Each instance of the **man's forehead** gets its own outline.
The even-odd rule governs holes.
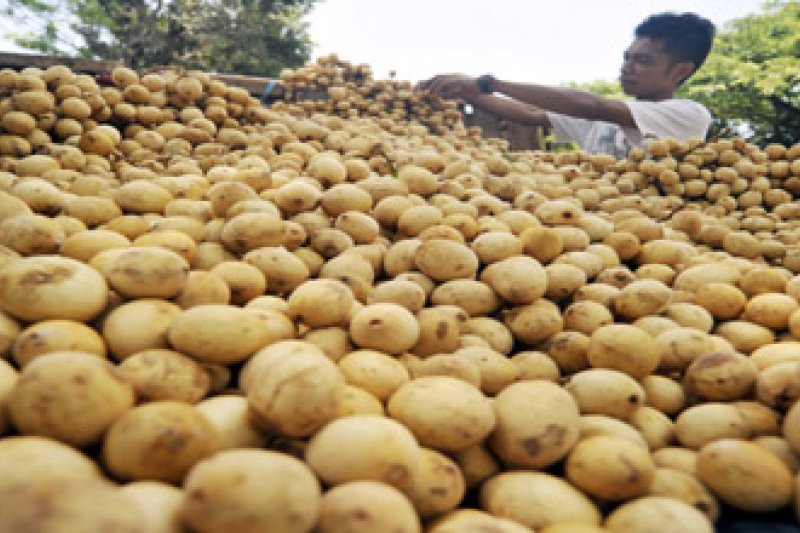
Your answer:
[[[645,37],[641,37],[635,39],[627,49],[626,53],[630,55],[636,54],[639,55],[645,55],[656,56],[664,54],[663,45],[663,41],[659,39],[653,39]]]

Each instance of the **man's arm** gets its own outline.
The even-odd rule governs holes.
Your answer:
[[[477,94],[466,97],[466,101],[474,106],[490,112],[505,119],[524,124],[540,126],[549,126],[550,124],[545,111],[534,106],[515,100],[508,98],[485,94]]]
[[[514,99],[531,105],[544,111],[550,111],[574,117],[592,120],[601,120],[618,124],[625,127],[636,127],[635,122],[627,104],[622,101],[603,97],[589,92],[572,89],[534,84],[523,84],[499,80],[495,80],[491,85],[492,90],[506,95]],[[463,98],[470,101],[480,94],[475,83],[475,78],[457,74],[440,75],[420,83],[418,87],[441,95],[446,98]]]

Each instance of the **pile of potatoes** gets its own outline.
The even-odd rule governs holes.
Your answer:
[[[510,152],[505,142],[464,127],[454,103],[413,92],[407,83],[373,81],[369,69],[330,58],[281,75],[288,90],[326,87],[328,100],[285,100],[270,106],[201,72],[141,73],[117,67],[109,87],[61,66],[0,72],[0,531],[285,532],[710,532],[730,508],[752,515],[790,515],[800,505],[800,206],[800,146],[759,148],[740,139],[693,142],[655,141],[623,160],[583,153]]]

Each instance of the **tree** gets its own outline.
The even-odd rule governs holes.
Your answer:
[[[317,0],[11,0],[6,14],[16,19],[21,27],[35,27],[29,34],[12,36],[17,44],[25,48],[51,54],[119,60],[134,68],[175,64],[202,70],[276,76],[282,68],[299,66],[308,61],[312,44],[302,17],[309,12]]]
[[[800,140],[800,3],[784,0],[772,0],[764,4],[763,13],[730,21],[718,35],[706,64],[681,89],[679,95],[700,101],[706,105],[717,119],[718,125],[740,127],[752,131],[752,140],[759,144],[774,142],[789,145]]]
[[[711,131],[712,135],[727,127],[731,127],[748,137],[751,141],[762,145],[773,142],[788,145],[800,141],[800,3],[790,0],[769,0],[763,4],[762,13],[731,20],[718,33],[706,63],[677,92],[678,97],[693,99],[706,105],[714,117]],[[612,97],[622,97],[622,90],[617,82],[598,80],[590,83],[571,83],[570,86]]]

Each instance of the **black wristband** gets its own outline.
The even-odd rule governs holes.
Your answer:
[[[476,78],[475,82],[478,88],[482,93],[487,94],[491,94],[493,91],[491,87],[495,81],[495,77],[490,74],[485,74]]]

